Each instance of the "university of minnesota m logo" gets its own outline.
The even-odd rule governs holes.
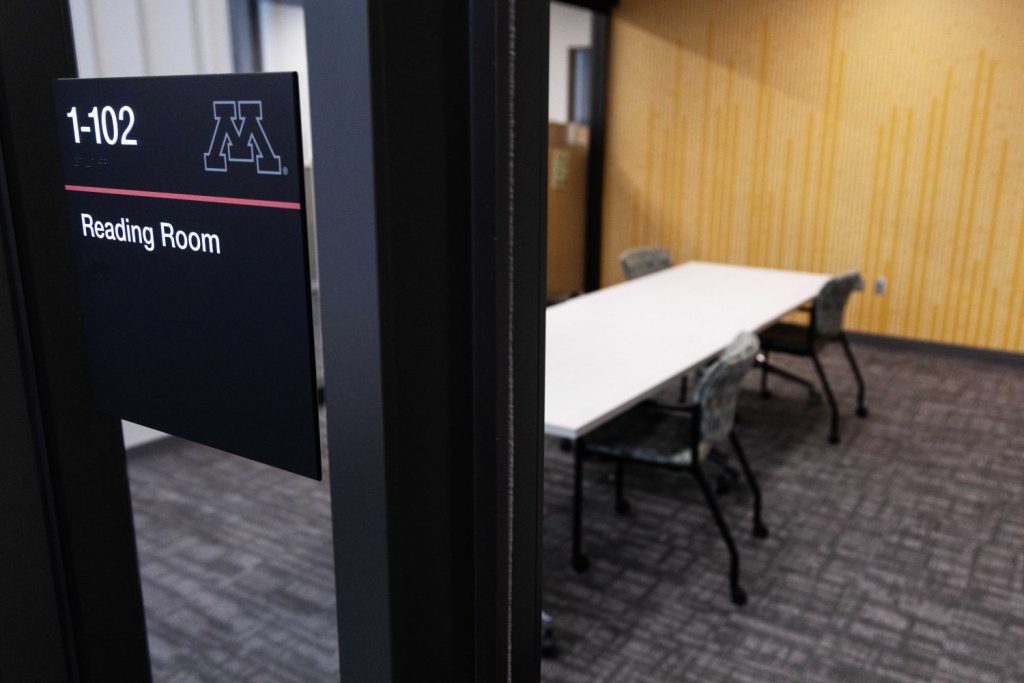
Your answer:
[[[213,172],[227,172],[229,162],[255,163],[257,174],[282,175],[283,169],[280,155],[275,154],[262,124],[262,101],[214,101],[213,105],[215,122],[215,127],[208,151],[204,153],[205,170]]]

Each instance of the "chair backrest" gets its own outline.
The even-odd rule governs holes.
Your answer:
[[[837,336],[842,331],[843,319],[847,303],[852,292],[862,287],[863,281],[859,272],[851,271],[843,275],[833,278],[826,283],[814,301],[814,321],[815,333],[819,336],[828,338]]]
[[[619,254],[619,259],[626,279],[631,280],[658,271],[672,267],[671,257],[665,248],[656,246],[642,246],[625,250]]]
[[[758,336],[749,332],[743,332],[738,335],[723,352],[701,375],[694,390],[693,400],[701,404],[701,436],[704,441],[713,442],[724,440],[733,428],[738,394],[742,380],[751,367],[760,346]]]

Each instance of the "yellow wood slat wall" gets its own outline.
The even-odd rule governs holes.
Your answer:
[[[1024,352],[1024,39],[1024,2],[1005,0],[623,0],[612,16],[602,275],[604,285],[622,280],[617,254],[631,245],[658,243],[669,247],[676,261],[699,259],[837,273],[856,267],[866,276],[868,291],[853,300],[847,319],[850,329],[918,339]],[[878,297],[869,290],[877,277],[888,281],[886,294]]]

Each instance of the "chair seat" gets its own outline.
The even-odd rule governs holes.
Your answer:
[[[603,425],[582,440],[584,451],[608,458],[632,460],[662,466],[688,467],[692,462],[692,450],[690,442],[692,434],[692,418],[689,414],[662,411],[652,404],[642,404]],[[710,451],[710,444],[702,443],[700,447],[702,462]]]
[[[760,333],[761,351],[774,351],[786,353],[805,355],[809,353],[812,347],[809,338],[809,328],[803,325],[780,322],[769,327]]]

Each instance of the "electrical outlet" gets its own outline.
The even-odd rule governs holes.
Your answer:
[[[874,288],[876,295],[882,295],[886,292],[887,283],[886,278],[882,277],[878,277],[875,282],[875,286]]]

